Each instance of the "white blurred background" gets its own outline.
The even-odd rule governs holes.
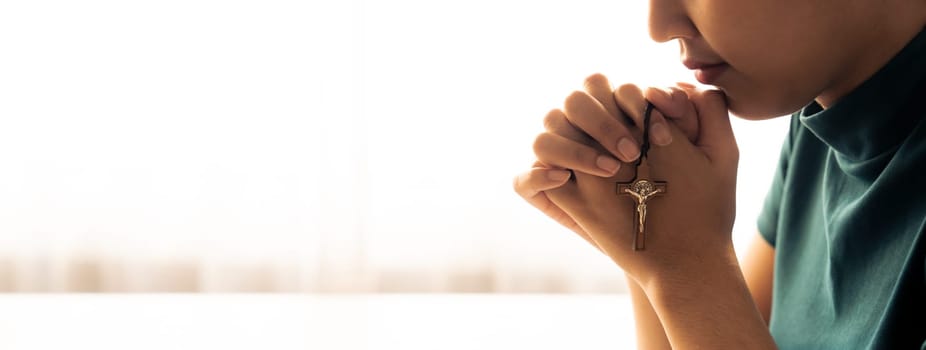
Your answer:
[[[258,1],[175,0],[153,1],[34,1],[0,2],[0,292],[304,292],[329,293],[428,292],[608,293],[624,291],[624,275],[609,259],[523,202],[511,189],[511,179],[533,163],[531,144],[548,109],[554,108],[591,73],[602,72],[614,81],[663,86],[694,79],[679,63],[677,45],[651,43],[646,31],[647,2],[604,0],[542,1]],[[735,123],[742,150],[735,240],[740,246],[754,234],[756,216],[772,174],[787,120]]]

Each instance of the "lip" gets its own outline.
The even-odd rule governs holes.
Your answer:
[[[684,59],[682,63],[689,69],[694,70],[694,74],[696,79],[703,84],[711,85],[718,80],[723,73],[730,67],[726,62],[718,62],[708,63],[690,59]]]

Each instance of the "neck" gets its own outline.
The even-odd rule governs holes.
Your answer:
[[[898,26],[890,28],[886,27],[876,35],[872,35],[865,45],[859,45],[855,59],[843,70],[844,74],[839,74],[830,86],[819,94],[815,101],[825,109],[833,105],[840,99],[852,91],[872,76],[885,65],[905,47],[915,36],[923,30],[926,25],[920,21],[919,25],[902,28]]]

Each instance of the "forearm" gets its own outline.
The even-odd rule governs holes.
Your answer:
[[[674,349],[704,348],[709,349],[775,349],[776,347],[766,325],[749,292],[732,249],[724,257],[704,259],[688,266],[697,266],[696,270],[691,269],[675,272],[669,272],[647,283],[645,290],[663,326],[668,339]]]
[[[643,350],[671,349],[670,345],[662,325],[657,315],[643,290],[637,282],[628,275],[627,278],[627,284],[631,296],[634,312],[637,348]]]

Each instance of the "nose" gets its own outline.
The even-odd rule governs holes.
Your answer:
[[[650,0],[649,5],[649,32],[652,39],[657,42],[666,42],[675,39],[690,39],[696,37],[698,34],[696,27],[688,16],[686,8],[682,5],[683,0]]]

